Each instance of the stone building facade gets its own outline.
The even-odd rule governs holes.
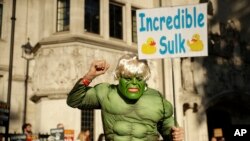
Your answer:
[[[92,60],[97,59],[106,59],[111,65],[109,70],[106,74],[95,79],[91,84],[92,85],[102,82],[118,83],[113,79],[113,71],[119,57],[124,54],[137,52],[133,23],[133,10],[138,9],[180,5],[195,4],[206,1],[191,0],[187,1],[177,0],[161,0],[157,1],[151,0],[116,0],[112,1],[106,0],[100,0],[99,14],[97,18],[99,22],[98,30],[87,27],[86,8],[86,0],[71,0],[69,4],[69,21],[60,24],[59,6],[65,0],[24,0],[16,2],[16,15],[14,37],[13,76],[12,81],[10,124],[10,132],[21,132],[21,127],[25,117],[25,122],[30,122],[33,126],[33,132],[48,133],[51,128],[55,128],[57,123],[63,123],[66,128],[75,130],[75,135],[81,131],[81,110],[73,109],[66,105],[66,96],[76,81],[86,73]],[[174,98],[176,105],[177,121],[185,130],[185,141],[208,141],[213,135],[213,129],[222,128],[225,138],[229,137],[227,129],[235,125],[249,125],[250,115],[246,113],[250,106],[247,101],[249,97],[249,56],[250,50],[248,41],[249,37],[248,18],[250,12],[246,10],[250,3],[246,0],[221,2],[217,0],[211,0],[208,5],[209,21],[209,56],[198,58],[184,58],[153,60],[149,60],[149,64],[152,69],[152,75],[148,83],[153,87],[160,90],[166,98],[172,102]],[[0,0],[2,7],[0,49],[0,100],[6,102],[8,98],[8,79],[11,38],[11,21],[13,0]],[[119,25],[122,25],[119,34],[111,32],[113,28],[110,24],[110,7],[121,11],[122,17]],[[30,44],[35,47],[32,59],[28,61],[22,58],[22,50],[21,46],[27,43],[29,37]],[[94,141],[102,132],[102,125],[99,110],[94,112]],[[27,99],[25,100],[25,77],[28,73]],[[26,114],[24,117],[24,106],[27,102]],[[98,31],[98,33],[89,32],[89,29]],[[225,5],[230,6],[232,10],[226,9]],[[29,63],[28,72],[26,67],[28,62]],[[4,132],[2,126],[0,131]],[[226,120],[221,119],[220,117],[226,118]],[[61,29],[61,24],[65,25]]]

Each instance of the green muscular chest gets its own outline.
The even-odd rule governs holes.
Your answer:
[[[150,94],[146,93],[142,95],[142,96],[137,102],[133,104],[129,104],[124,100],[123,100],[117,92],[118,91],[111,91],[107,96],[107,97],[103,99],[102,103],[102,107],[103,113],[106,113],[115,117],[119,117],[121,116],[126,119],[123,120],[131,120],[131,119],[140,121],[144,120],[152,122],[157,122],[161,119],[163,115],[163,111],[162,98],[157,94]],[[105,118],[105,114],[103,115]]]
[[[161,96],[160,98],[158,94],[151,94],[145,93],[137,102],[133,104],[129,104],[124,101],[119,95],[116,91],[111,91],[107,96],[107,97],[103,99],[102,104],[102,113],[104,128],[109,137],[116,140],[120,141],[143,140],[147,141],[148,140],[153,140],[157,139],[157,128],[156,124],[163,116],[163,108]],[[148,139],[152,137],[154,139]]]

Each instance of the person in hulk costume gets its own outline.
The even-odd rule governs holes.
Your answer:
[[[101,109],[105,137],[106,141],[157,141],[160,133],[164,140],[165,141],[183,141],[183,129],[179,127],[175,127],[175,122],[173,116],[173,108],[170,102],[163,98],[159,91],[148,87],[146,81],[150,76],[150,70],[146,60],[139,60],[136,55],[124,55],[118,62],[115,72],[115,78],[119,80],[119,84],[118,85],[106,83],[101,83],[91,87],[87,85],[96,77],[105,73],[109,69],[109,64],[104,60],[99,60],[93,61],[87,74],[77,82],[68,95],[67,100],[67,104],[73,108],[86,109]]]

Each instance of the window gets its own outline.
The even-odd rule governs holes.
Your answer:
[[[2,26],[3,12],[3,5],[1,0],[0,1],[0,39],[2,36]]]
[[[90,136],[90,140],[93,140],[93,135],[94,129],[93,131],[94,121],[94,110],[90,109],[92,110],[82,110],[81,115],[82,115],[81,120],[81,130],[88,129],[89,129],[90,133],[91,133]]]
[[[84,24],[85,28],[84,26],[85,31],[93,33],[99,34],[100,30],[99,32],[100,24],[100,1],[98,0],[85,0],[85,13],[84,17],[85,21]]]
[[[132,14],[131,16],[132,20],[131,18],[132,24],[132,42],[137,43],[137,30],[136,15],[136,9],[134,8],[132,8],[131,14]]]
[[[60,31],[69,31],[70,17],[70,0],[58,0],[57,3],[57,29],[58,33]]]
[[[122,18],[123,20],[122,13],[122,6],[118,4],[114,3],[110,3],[109,8],[109,20],[110,24],[109,22],[110,30],[110,37],[119,38],[117,39],[122,39],[123,37],[123,23]]]

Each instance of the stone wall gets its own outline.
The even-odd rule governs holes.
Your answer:
[[[97,46],[93,46],[88,44],[76,43],[69,43],[65,44],[61,44],[42,46],[36,54],[35,63],[32,80],[32,87],[34,94],[42,96],[46,94],[46,95],[55,96],[59,94],[66,95],[78,79],[82,77],[88,70],[93,60],[97,60],[104,59],[110,64],[110,67],[106,74],[95,79],[92,84],[94,84],[102,82],[117,83],[114,78],[114,70],[119,59],[121,55],[129,52],[118,51],[101,48]],[[161,90],[161,74],[161,65],[159,61],[150,60],[149,65],[152,69],[151,73],[151,77],[149,81],[151,87]]]

